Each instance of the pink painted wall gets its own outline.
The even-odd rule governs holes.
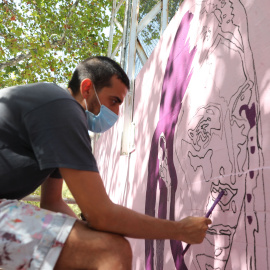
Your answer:
[[[121,117],[114,128],[101,136],[95,147],[95,153],[107,192],[113,201],[124,205],[142,213],[146,213],[157,217],[177,220],[189,215],[204,215],[211,206],[218,193],[221,189],[225,190],[225,194],[211,216],[213,223],[202,245],[192,245],[183,259],[181,253],[186,244],[174,241],[149,241],[130,239],[134,254],[133,269],[270,269],[270,223],[270,200],[268,194],[270,189],[269,172],[270,158],[269,145],[270,123],[269,119],[270,105],[270,0],[237,1],[219,0],[191,0],[184,3],[173,19],[147,62],[137,77],[135,82],[134,121],[136,125],[135,140],[136,150],[128,156],[120,156],[123,121]]]

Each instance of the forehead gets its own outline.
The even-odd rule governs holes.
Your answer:
[[[127,93],[128,89],[126,85],[118,78],[116,77],[118,76],[113,76],[111,79],[111,86],[109,87],[104,87],[101,92],[104,92],[101,94],[103,94],[111,96],[115,96],[121,99],[122,102]]]

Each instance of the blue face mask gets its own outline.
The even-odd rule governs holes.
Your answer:
[[[101,104],[98,97],[94,86],[95,93],[97,97],[99,103],[101,107],[98,115],[93,114],[92,112],[88,111],[86,100],[84,99],[86,107],[86,112],[88,125],[88,129],[93,132],[96,133],[102,133],[106,131],[112,127],[118,119],[118,115],[113,112],[105,106]]]

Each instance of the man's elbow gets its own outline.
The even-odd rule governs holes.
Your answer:
[[[83,213],[83,215],[86,220],[89,227],[96,230],[101,231],[111,231],[113,217],[111,212],[110,214],[109,211],[101,211],[101,212],[93,214],[85,213]]]

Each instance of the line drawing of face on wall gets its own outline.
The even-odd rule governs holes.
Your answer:
[[[174,166],[181,169],[176,170],[177,174],[178,188],[175,195],[180,197],[181,209],[180,219],[193,213],[204,215],[211,206],[221,190],[226,191],[212,216],[214,222],[209,228],[206,238],[201,245],[192,246],[186,254],[184,260],[188,269],[232,269],[229,261],[232,246],[237,231],[245,230],[246,243],[241,247],[245,252],[247,269],[256,269],[256,238],[259,233],[266,234],[264,221],[257,218],[258,207],[255,203],[255,195],[264,201],[263,157],[260,145],[262,138],[260,127],[259,97],[253,56],[249,40],[248,18],[244,6],[241,1],[215,0],[197,1],[194,16],[190,30],[190,46],[196,46],[196,54],[193,61],[193,73],[183,100],[181,109],[175,129],[174,140]],[[239,228],[240,220],[244,220],[245,225]],[[194,32],[198,33],[197,37],[192,36]],[[267,242],[263,244],[267,248]]]
[[[265,214],[258,214],[266,211],[263,172],[264,160],[261,147],[262,139],[258,89],[254,61],[249,39],[248,19],[245,7],[240,0],[197,0],[191,12],[184,15],[177,31],[167,63],[161,95],[159,121],[153,135],[149,158],[145,213],[153,216],[175,220],[191,215],[204,215],[211,206],[221,189],[226,191],[212,215],[213,223],[209,228],[206,238],[201,245],[192,245],[184,258],[181,256],[183,247],[180,241],[170,241],[171,251],[176,269],[219,269],[233,269],[236,259],[245,257],[246,269],[257,269],[257,254],[264,253],[262,257],[266,259],[264,265],[269,269]],[[145,258],[146,270],[163,269],[164,261],[164,242],[145,240]],[[166,142],[167,164],[166,170],[162,166],[160,141]],[[170,193],[165,183],[165,171],[170,180]],[[234,254],[234,262],[230,256],[232,249]],[[257,251],[257,244],[264,248]]]

